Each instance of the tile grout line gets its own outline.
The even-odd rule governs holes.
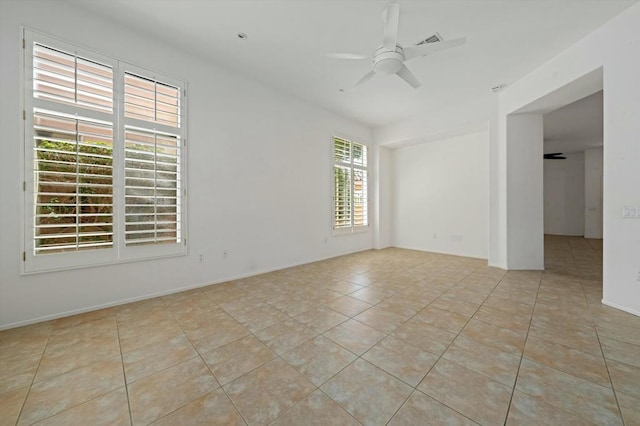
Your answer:
[[[418,385],[415,389],[419,392],[418,387],[437,363],[448,350],[456,339],[457,339],[475,315],[494,291],[497,287],[504,279],[508,275],[505,273],[502,277],[496,284],[493,288],[491,292],[487,294],[487,295],[479,305],[474,312],[463,326],[449,344],[438,358],[434,364],[429,370],[423,377]],[[460,414],[476,423],[475,420],[471,419],[467,416],[457,410],[434,397],[430,395],[428,396],[444,405],[454,411]],[[456,362],[447,360],[448,361],[460,365]],[[450,289],[443,293],[446,294]],[[486,375],[479,373],[486,377]],[[462,366],[464,368],[468,367]],[[492,380],[494,379],[488,378]],[[476,370],[470,370],[475,371]]]
[[[406,403],[413,393],[418,392],[422,392],[418,388],[423,381],[426,377],[440,360],[444,354],[449,348],[451,345],[457,338],[479,309],[482,304],[480,304],[474,313],[469,318],[465,324],[447,346],[430,368],[427,370],[418,383],[413,389],[411,393],[409,394],[398,408],[391,417],[387,423],[388,424],[393,418],[401,409]],[[417,315],[422,311],[426,309],[436,300],[440,297],[448,292],[457,284],[461,282],[473,273],[473,271],[468,273],[465,277],[459,280],[451,287],[440,296],[429,303],[423,308],[414,315],[410,319],[414,318]],[[450,409],[470,420],[474,421],[468,417],[454,408],[449,406],[443,402],[430,395],[427,395],[432,399],[444,405]],[[487,295],[484,300],[486,300],[489,295]],[[499,281],[494,288],[499,284]],[[395,374],[391,376],[396,377]],[[383,371],[387,371],[384,368]],[[407,383],[404,380],[403,383]],[[434,328],[439,328],[438,326]],[[424,352],[429,352],[428,350]],[[408,344],[408,342],[404,342]],[[476,423],[478,422],[473,421]]]
[[[278,358],[289,365],[281,356],[281,355],[271,349],[261,340],[254,334],[257,332],[294,318],[290,315],[269,304],[260,297],[256,297],[254,298],[260,300],[282,313],[286,314],[289,318],[275,323],[256,331],[252,331],[243,324],[237,318],[227,311],[216,302],[212,300],[212,302],[230,316],[244,328],[248,331],[249,334],[238,338],[211,349],[212,351],[233,343],[250,336],[256,339],[275,355],[275,357],[268,361],[250,370],[235,378],[223,386],[219,381],[211,369],[209,365],[205,360],[195,344],[192,343],[192,345],[213,376],[216,380],[227,397],[231,402],[246,423],[248,424],[235,404],[224,388],[225,386],[234,381],[246,376],[256,370]],[[252,297],[254,296],[243,296],[243,297],[222,303],[228,303],[246,297]],[[297,347],[307,342],[312,339],[308,339],[296,346]],[[187,338],[191,341],[187,335]],[[288,350],[295,349],[292,348]]]
[[[353,363],[361,357],[359,356],[343,346],[336,342],[325,336],[324,335],[325,332],[334,328],[352,319],[358,321],[353,318],[360,313],[358,313],[351,317],[337,312],[344,316],[348,319],[336,325],[321,333],[317,333],[317,335],[311,339],[309,339],[292,348],[288,349],[286,352],[292,351],[306,343],[320,336],[328,340],[350,353],[356,356],[355,359],[348,363],[342,368],[325,381],[319,386],[317,386],[312,382],[303,374],[295,367],[290,364],[279,354],[272,350],[276,355],[276,357],[281,359],[285,363],[292,368],[306,380],[312,384],[316,388],[311,392],[305,396],[305,398],[309,395],[317,390],[323,393],[328,398],[337,405],[357,422],[362,425],[363,424],[359,421],[344,407],[321,389],[321,386],[329,381],[338,374],[344,370]],[[277,421],[280,417],[288,412],[303,401],[303,398],[292,406],[288,408],[285,412],[277,416],[271,423],[271,424]],[[288,314],[269,304],[269,305],[282,312],[290,316],[290,319],[294,319],[295,317]],[[313,309],[301,312],[295,315],[300,315]],[[320,305],[324,306],[331,310],[333,310],[324,304],[325,303],[320,303]],[[254,335],[255,338],[264,344],[258,337]],[[256,369],[262,367],[260,366],[250,371],[255,371]],[[315,332],[315,330],[309,327],[306,327],[312,330]],[[369,287],[367,286],[361,287],[363,288]],[[244,375],[251,373],[249,372]],[[374,305],[370,306],[373,307]]]
[[[598,343],[603,360],[611,386],[611,390],[613,394],[615,400],[618,413],[623,425],[624,426],[626,423],[622,414],[622,410],[619,402],[617,393],[614,386],[609,367],[600,338],[597,325],[592,312],[590,303],[589,302],[584,287],[583,280],[580,280],[580,284],[585,300],[587,303],[587,307],[589,314],[591,322],[592,321]],[[603,282],[600,284],[603,285]]]
[[[164,308],[169,314],[172,320],[177,324],[180,329],[182,334],[189,342],[197,354],[185,360],[183,360],[165,367],[148,375],[141,377],[130,384],[132,384],[138,381],[165,371],[178,365],[196,358],[200,357],[216,382],[217,382],[220,388],[222,388],[219,382],[202,357],[200,353],[171,311],[167,303],[161,297],[160,298],[164,304]],[[150,423],[156,422],[165,417],[166,417],[205,395],[201,395],[187,402],[181,406],[155,419]],[[130,404],[128,390],[128,383],[126,383],[126,374],[125,376],[125,385],[127,388],[127,397],[130,410]],[[133,350],[132,351],[140,349],[160,342],[152,343]],[[217,306],[218,306],[215,302],[211,302]],[[124,360],[123,362],[123,369],[124,367]],[[131,409],[130,414],[131,416]]]
[[[516,373],[514,382],[504,422],[503,424],[506,426],[512,406],[513,398],[515,394],[519,376],[520,371],[525,354],[526,346],[528,340],[529,334],[533,320],[533,316],[534,316],[538,298],[543,279],[544,273],[544,269],[540,275],[540,276],[536,293],[536,297],[534,302],[532,311],[524,341],[522,352]]]
[[[323,390],[320,387],[327,383],[347,368],[360,359],[376,368],[377,368],[397,379],[398,378],[385,370],[371,363],[362,357],[368,352],[368,351],[393,333],[385,333],[358,320],[355,317],[383,302],[386,298],[376,304],[372,304],[367,301],[354,297],[354,299],[358,300],[371,305],[365,309],[351,316],[345,315],[348,319],[330,328],[319,334],[319,335],[335,344],[355,356],[353,360],[337,371],[320,385],[316,389],[323,393],[325,395],[332,401],[340,407],[360,424],[363,424],[350,413],[344,406],[334,399]],[[376,331],[385,335],[383,338],[377,341],[369,348],[359,355],[323,334],[342,324],[350,320],[355,321]],[[373,282],[359,289],[344,295],[347,296],[355,292],[369,287],[377,282],[374,280]],[[416,315],[416,313],[403,323],[404,324]],[[360,285],[362,284],[354,283]],[[330,309],[332,308],[326,306]],[[403,380],[402,382],[406,384]],[[294,348],[290,350],[296,349]]]
[[[290,349],[286,352],[292,351],[301,346],[309,341],[314,339],[318,337],[322,337],[326,339],[355,356],[355,358],[340,369],[336,372],[319,386],[317,386],[303,375],[296,367],[289,364],[286,360],[282,358],[282,355],[276,353],[277,357],[279,358],[304,378],[315,386],[314,392],[317,390],[321,392],[326,396],[333,402],[337,404],[339,407],[360,424],[363,424],[355,418],[349,411],[325,392],[321,388],[321,387],[347,368],[351,365],[356,361],[362,357],[350,350],[339,343],[334,341],[328,337],[323,334],[328,331],[350,320],[353,320],[368,327],[371,327],[366,324],[362,323],[354,318],[356,316],[365,311],[376,305],[372,305],[364,310],[355,314],[351,316],[346,315],[340,312],[334,310],[328,306],[323,303],[319,304],[333,311],[345,316],[347,319],[337,324],[322,332],[317,334],[313,339],[309,339]],[[343,294],[341,297],[347,296],[354,292],[368,287],[373,284],[369,284],[359,289],[347,294]],[[303,400],[300,400],[286,411],[285,413],[292,409]],[[309,311],[302,311],[295,316],[300,315]],[[276,421],[280,416],[278,416],[272,423]],[[311,329],[314,331],[316,331],[308,326],[307,328]],[[362,301],[361,299],[354,298],[357,300]],[[259,338],[255,338],[262,342]],[[279,308],[273,307],[277,310]],[[360,283],[355,285],[361,285]],[[290,317],[290,319],[295,317]],[[364,301],[362,302],[369,303]],[[375,329],[373,330],[380,331]]]
[[[225,389],[213,372],[201,353],[183,328],[179,321],[171,314],[182,332],[197,353],[197,355],[202,361],[214,379],[218,383],[219,387],[225,395],[228,400],[245,423],[245,426],[249,424],[235,403],[230,397]],[[202,395],[192,400],[159,418],[153,421],[158,421],[159,419],[167,416],[174,412],[183,408],[204,395]],[[204,294],[215,306],[221,309],[226,313],[224,309],[219,306],[208,294]],[[245,337],[244,336],[224,344],[233,343]]]
[[[16,420],[16,424],[18,424],[21,415],[32,387],[35,383],[35,379],[39,370],[51,338],[55,330],[52,324],[52,329],[47,338],[47,342],[41,356],[33,378],[26,395],[18,417]],[[66,408],[37,420],[36,422],[40,422],[47,419],[68,411],[89,402],[101,397],[119,388],[116,388],[97,395],[81,403]],[[78,369],[88,367],[96,363],[101,362],[109,358],[116,357],[114,355],[94,362],[88,365],[79,367],[72,368],[71,370],[42,379],[42,382],[59,377]],[[62,328],[72,328],[95,321],[102,320],[100,319],[95,319],[70,326],[66,326]],[[117,318],[116,320],[116,328],[117,326]],[[115,311],[114,313],[114,319],[115,317]],[[109,317],[105,317],[104,319]],[[116,333],[117,335],[117,328]]]
[[[583,379],[572,374],[564,371],[556,367],[552,367],[541,364],[543,366],[552,369],[561,373],[567,374],[572,376],[589,382],[597,386],[606,387],[598,383],[592,381],[588,379]],[[584,419],[584,418],[564,408],[551,405],[555,408],[562,411],[567,413],[578,417]],[[545,277],[546,271],[543,271],[538,290],[538,294],[541,287]],[[573,261],[573,266],[575,270],[575,258],[573,254],[573,250],[569,246],[569,251],[571,254]],[[594,355],[572,347],[561,344],[560,345],[570,348],[569,349],[577,350],[584,353],[590,355]],[[573,274],[575,279],[581,282],[581,279],[577,275]],[[540,337],[541,339],[549,341],[549,342],[559,344],[553,341],[545,339],[544,337]],[[535,303],[534,305],[534,309],[531,320],[532,320],[535,313]],[[584,288],[581,283],[581,287],[584,293]],[[538,298],[536,294],[536,305]],[[527,332],[527,341],[528,337],[529,332]],[[524,358],[524,350],[522,355]],[[514,393],[515,391],[515,383],[514,385]],[[526,340],[525,343],[526,346]],[[519,368],[518,371],[519,374]],[[517,385],[517,379],[516,382]],[[585,420],[590,421],[586,419]]]
[[[239,321],[230,313],[213,300],[213,303],[229,315],[246,329],[252,337],[256,339],[275,355],[275,357],[268,361],[250,370],[235,378],[230,382],[226,384],[228,384],[232,382],[248,375],[254,371],[271,362],[276,359],[280,359],[284,363],[295,371],[303,377],[303,378],[314,386],[314,390],[307,395],[305,397],[318,390],[324,393],[320,388],[320,386],[317,386],[301,373],[295,367],[291,365],[279,354],[267,346],[260,338],[255,335],[255,333],[270,327],[296,318],[294,317],[296,316],[314,309],[314,308],[298,313],[294,316],[291,315],[272,305],[268,302],[262,298],[258,297],[255,299],[259,299],[269,306],[288,316],[289,318],[285,320],[279,321],[273,324],[256,331],[252,331]],[[313,337],[302,342],[294,347],[287,350],[286,352],[291,351],[304,344],[320,336],[326,338],[322,333],[318,333],[313,329],[303,324],[306,328],[308,328],[316,333],[316,336]],[[220,387],[231,402],[234,407],[244,420],[247,425],[248,423],[237,406],[233,400],[228,394],[221,384]],[[234,340],[218,347],[219,348],[235,342],[248,336],[248,335]],[[297,402],[286,410],[283,414],[289,411],[298,404],[302,402],[302,398],[301,400]],[[211,372],[215,379],[215,377],[208,364],[203,360]],[[355,359],[346,366],[339,371],[341,371],[356,360]],[[280,416],[279,414],[271,423],[275,422]],[[196,347],[196,351],[200,354],[199,350]],[[343,348],[351,353],[353,353],[347,349]],[[299,294],[295,294],[295,296],[300,296]],[[330,380],[329,379],[323,383],[323,384]],[[325,306],[321,302],[320,305]],[[348,319],[352,319],[352,317],[348,317]],[[332,398],[328,397],[333,401],[335,402]],[[347,321],[346,320],[342,322],[340,324]],[[351,415],[348,411],[346,412]],[[218,349],[215,348],[211,350]]]
[[[328,379],[323,382],[321,386],[317,386],[312,382],[303,374],[296,368],[287,362],[282,356],[284,354],[279,354],[267,347],[275,356],[273,359],[254,368],[233,379],[232,382],[246,376],[254,371],[271,362],[276,359],[280,359],[284,363],[295,371],[303,377],[303,378],[314,386],[314,390],[305,396],[305,398],[309,395],[317,390],[321,392],[325,395],[332,401],[342,408],[348,415],[355,419],[358,423],[362,424],[354,417],[343,407],[336,401],[324,392],[321,388],[322,386],[358,359],[361,356],[359,356],[348,349],[337,343],[325,336],[324,337],[324,332],[320,333],[304,324],[303,325],[307,328],[317,333],[313,338],[308,339],[292,348],[289,349],[285,352],[289,352],[316,338],[320,336],[329,340],[333,343],[339,346],[350,353],[351,353],[357,357],[350,362],[337,372]],[[246,328],[250,335],[260,342],[261,344],[266,345],[260,338],[255,335],[255,333],[270,327],[277,324],[293,319],[297,316],[312,310],[316,308],[313,308],[297,313],[293,316],[272,305],[267,301],[259,297],[257,298],[263,300],[263,302],[282,313],[288,316],[289,318],[285,320],[276,322],[276,323],[271,325],[255,331],[256,332],[250,330],[236,319],[233,315],[228,312],[222,307],[216,303],[216,305],[237,321],[244,327]],[[275,422],[283,415],[288,412],[304,400],[304,398],[294,404],[270,422],[270,424]],[[238,412],[242,416],[241,412],[236,406],[232,399],[228,395],[224,389],[223,390]],[[330,328],[331,329],[351,319],[355,316],[359,314],[359,313],[351,317],[345,315],[348,319]],[[331,310],[331,309],[323,303],[318,303],[322,306],[324,306]],[[304,295],[296,294],[293,296],[300,296],[306,298]],[[234,340],[235,341],[240,340],[241,338]],[[339,297],[345,296],[347,294],[342,294],[344,295]],[[243,416],[243,420],[247,423]],[[367,285],[362,288],[368,287]],[[219,346],[221,347],[227,344]],[[229,342],[228,344],[234,342]]]
[[[319,391],[329,399],[337,405],[346,413],[352,418],[359,424],[364,426],[365,425],[356,418],[347,410],[330,396],[319,387],[316,389]],[[323,384],[327,382],[327,381],[331,379],[326,380]]]
[[[121,347],[119,324],[117,316],[117,310],[114,315],[116,322],[116,329],[118,341],[118,344],[120,355],[123,375],[124,385],[127,401],[129,417],[130,424],[134,425],[132,414],[130,397],[129,392],[129,386],[127,380],[125,368],[124,357],[122,350],[122,345]]]
[[[600,341],[600,337],[596,327],[594,327],[596,331],[596,337],[598,341],[603,358],[603,361],[605,365],[611,386],[611,390],[613,394],[615,400],[619,415],[623,425],[625,425],[624,417],[622,415],[622,410],[618,398],[617,392],[615,389],[613,381],[611,375],[608,362],[606,357],[605,357],[601,342]]]
[[[348,319],[328,329],[321,333],[317,333],[317,334],[314,338],[305,340],[305,341],[294,347],[287,350],[287,352],[291,351],[313,339],[318,338],[316,337],[321,336],[329,340],[333,343],[356,356],[356,358],[350,362],[331,376],[331,377],[326,380],[319,386],[317,386],[304,376],[298,369],[291,365],[284,359],[283,360],[282,355],[275,352],[277,358],[279,358],[287,365],[294,369],[299,374],[308,381],[315,387],[314,391],[310,392],[310,394],[317,390],[321,392],[327,396],[328,398],[339,406],[345,411],[352,417],[354,417],[348,412],[345,407],[343,407],[340,403],[336,401],[324,392],[321,388],[322,384],[323,385],[332,379],[347,368],[348,367],[359,359],[361,359],[365,362],[369,363],[370,364],[376,368],[378,368],[395,378],[397,377],[395,376],[390,373],[386,372],[386,370],[382,369],[379,367],[372,364],[362,357],[362,356],[368,352],[371,348],[370,348],[364,352],[360,355],[357,354],[352,352],[352,351],[329,338],[325,336],[324,335],[325,332],[330,330],[338,326],[351,319],[352,319],[357,322],[366,326],[370,327],[370,326],[359,321],[355,319],[355,315],[356,316],[365,311],[383,302],[385,299],[384,299],[376,304],[371,304],[371,306],[362,311],[357,313],[352,316],[349,316],[345,315]],[[385,338],[392,334],[390,333],[385,333],[372,327],[371,328],[386,335],[384,337],[375,343],[372,347],[376,345]],[[267,302],[265,302],[277,310],[284,313],[290,317],[289,319],[295,319],[295,316],[292,316],[272,305]],[[262,366],[258,366],[250,371],[235,379],[233,380],[236,380],[240,378],[261,367]],[[295,404],[291,407],[285,411],[285,413],[292,409],[295,406],[299,404],[299,403],[303,401],[301,400]],[[249,330],[248,330],[253,336],[255,338],[261,342],[263,342]],[[320,305],[324,306],[331,310],[331,308],[327,306],[326,306],[324,302],[320,302]],[[362,287],[363,288],[369,287],[371,285],[375,284],[375,282],[374,282]],[[405,323],[418,314],[416,313],[408,319]],[[304,311],[297,314],[296,315],[296,316],[301,314],[308,311]],[[404,383],[407,383],[398,378],[396,378]],[[343,294],[343,296],[353,293],[353,292],[347,294]],[[412,392],[408,395],[410,396],[413,392]],[[276,422],[277,418],[273,420]],[[403,406],[404,402],[400,405]],[[314,331],[316,331],[308,327],[307,327]],[[358,300],[363,300],[355,298]],[[364,301],[366,303],[370,303],[365,301]],[[313,309],[313,308],[309,310],[309,311]],[[283,322],[285,321],[281,321],[279,322]],[[354,292],[357,291],[356,289]],[[220,308],[223,309],[224,311],[224,308]],[[412,387],[411,385],[408,386]],[[360,423],[359,420],[358,423]],[[361,284],[356,284],[359,285]],[[333,311],[336,312],[338,311]],[[289,320],[284,320],[287,321]]]
[[[592,323],[599,346],[603,361],[605,365],[611,386],[611,390],[614,396],[620,419],[623,425],[624,426],[625,422],[622,413],[617,394],[615,390],[606,357],[603,350],[596,322],[594,320],[594,316],[592,313],[590,304],[583,284],[584,278],[577,274],[576,258],[574,249],[570,245],[570,251],[576,278],[580,283],[580,287],[587,305],[587,310],[589,314],[589,319]],[[602,278],[601,276],[600,280],[601,289],[603,285]],[[556,370],[563,372],[565,371],[556,368]],[[591,382],[601,386],[599,383]],[[590,246],[590,250],[594,250]],[[565,372],[567,374],[571,373]],[[584,379],[589,381],[588,379]]]
[[[594,328],[600,349],[607,372],[616,404],[620,418],[622,422],[623,426],[626,424],[625,420],[622,414],[622,410],[619,402],[618,395],[613,382],[610,371],[609,364],[605,355],[597,325],[593,315],[589,301],[584,287],[583,280],[580,280],[580,284],[583,291],[584,296],[587,303],[587,308],[591,319],[593,323]],[[601,286],[602,292],[604,284],[602,276],[601,279]],[[602,256],[599,257],[602,259]],[[574,260],[575,262],[575,255]],[[573,251],[572,254],[573,257]]]
[[[39,361],[30,384],[29,383],[28,389],[25,395],[25,397],[18,414],[15,424],[18,424],[23,413],[27,401],[29,397],[36,378],[45,353],[54,330],[53,327],[53,322],[51,326],[52,327],[47,336],[47,340],[41,353]],[[50,415],[45,418],[51,417]]]

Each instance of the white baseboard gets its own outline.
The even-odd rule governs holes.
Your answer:
[[[615,303],[607,301],[604,299],[600,300],[603,304],[613,308],[618,309],[636,316],[640,316],[640,311],[635,310],[624,306],[619,305]]]
[[[488,261],[488,265],[487,266],[489,267],[501,269],[507,271],[507,268],[503,265],[499,263]]]
[[[313,260],[303,261],[282,266],[248,273],[224,278],[217,280],[204,282],[182,287],[174,288],[159,292],[152,293],[88,307],[76,309],[59,313],[43,316],[27,320],[0,325],[0,331],[25,326],[70,316],[126,304],[154,298],[168,295],[197,288],[208,286],[259,275],[279,270],[286,269],[355,253],[372,250],[369,248],[362,250],[357,250],[329,256]]]
[[[488,260],[486,256],[482,255],[467,254],[451,252],[439,250],[429,250],[422,248],[407,246],[399,245],[395,245],[391,247],[403,249],[423,252],[428,253],[441,254],[454,256],[461,257],[465,257],[475,259]]]

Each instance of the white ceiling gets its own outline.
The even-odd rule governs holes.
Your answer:
[[[591,95],[544,115],[544,153],[556,152],[569,153],[582,151],[586,149],[603,146],[603,91]]]
[[[107,1],[67,0],[68,2],[151,35],[158,40],[207,58],[219,65],[372,127],[392,124],[410,116],[430,111],[445,105],[456,105],[487,94],[494,85],[513,83],[639,0],[541,0],[461,1],[401,0],[399,42],[404,45],[414,44],[437,31],[445,40],[467,36],[467,45],[411,61],[407,64],[423,85],[416,91],[395,76],[376,76],[356,91],[339,92],[340,88],[348,89],[371,68],[368,61],[340,61],[323,56],[332,52],[353,52],[372,53],[382,41],[381,12],[387,2],[378,0],[115,0]],[[248,40],[237,39],[238,31],[248,34]]]

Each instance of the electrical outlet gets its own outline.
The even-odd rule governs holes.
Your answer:
[[[437,233],[433,233],[433,237],[431,238],[436,239],[437,239]]]
[[[228,250],[224,249],[226,250],[223,250],[223,257],[224,259],[228,258],[229,252],[228,254]]]
[[[634,206],[624,206],[622,210],[622,217],[625,218],[633,218],[637,217],[637,208]]]
[[[640,271],[638,271],[636,281],[639,282],[640,282]]]
[[[199,256],[199,263],[204,263],[204,256],[205,255],[201,254]]]

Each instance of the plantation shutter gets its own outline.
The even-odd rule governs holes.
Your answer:
[[[352,142],[353,176],[353,227],[368,226],[368,201],[367,162],[367,146]]]
[[[56,103],[70,105],[109,113],[113,113],[113,67],[75,55],[77,54],[65,52],[36,43],[33,48],[33,98],[52,101]]]
[[[33,87],[31,120],[33,127],[32,163],[33,167],[33,255],[113,247],[113,239],[113,67],[75,54],[34,43],[32,54]]]
[[[344,230],[353,230],[357,227],[366,227],[368,223],[368,209],[367,170],[367,146],[340,138],[334,137],[333,143],[334,161],[333,171],[334,177],[334,194],[333,198],[334,206],[333,230],[337,231]]]
[[[368,224],[367,197],[367,176],[366,171],[358,169],[354,169],[353,186],[353,226],[365,226]]]
[[[334,200],[334,229],[350,228],[352,219],[351,210],[351,202],[352,198],[351,187],[351,168],[342,166],[336,165],[334,167],[334,183],[335,187]]]
[[[125,71],[124,78],[124,88],[125,100],[124,109],[125,125],[124,130],[125,156],[125,242],[126,246],[166,243],[180,243],[182,236],[180,215],[182,198],[182,186],[180,169],[182,140],[181,117],[181,89],[153,78],[149,78]]]
[[[23,187],[25,219],[22,272],[31,273],[181,255],[187,252],[185,233],[186,205],[186,132],[185,83],[134,66],[29,30],[24,29],[24,108],[22,112],[25,126],[24,175]]]

